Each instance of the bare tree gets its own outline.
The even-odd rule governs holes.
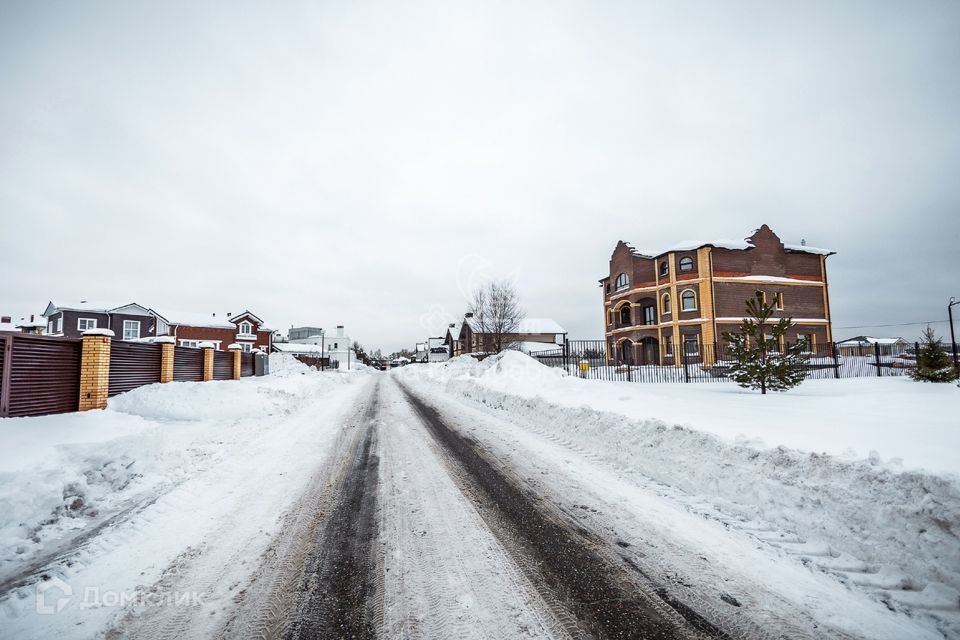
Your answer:
[[[477,288],[468,303],[468,313],[472,314],[471,330],[478,335],[482,345],[495,353],[501,352],[507,345],[508,336],[516,332],[525,314],[519,303],[519,296],[513,284],[506,280],[497,281],[493,280]]]

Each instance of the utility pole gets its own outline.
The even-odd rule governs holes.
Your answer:
[[[952,314],[952,307],[960,302],[955,299],[955,297],[951,297],[948,306],[948,314],[950,326],[951,338],[951,347],[954,364],[954,369],[960,369],[960,361],[958,361],[958,352],[954,329]]]

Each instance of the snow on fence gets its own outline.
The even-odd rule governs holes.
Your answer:
[[[0,332],[0,417],[36,416],[105,407],[108,398],[144,385],[179,380],[227,380],[254,375],[255,355],[238,351],[220,352],[209,349],[175,347],[172,338],[161,338],[152,343],[113,341],[111,333],[98,330],[80,339],[34,335],[11,332]]]
[[[531,353],[531,356],[546,366],[563,368],[571,374],[586,378],[616,381],[689,383],[694,382],[731,382],[730,373],[732,358],[725,344],[703,344],[692,347],[675,346],[670,348],[637,344],[635,350],[622,353],[608,348],[605,340],[569,340],[559,348]],[[829,343],[816,346],[808,352],[807,379],[814,379],[903,376],[916,366],[917,344],[874,346],[860,355],[843,355],[836,344]]]

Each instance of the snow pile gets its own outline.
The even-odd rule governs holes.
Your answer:
[[[227,448],[258,432],[283,426],[276,418],[298,413],[307,404],[361,378],[313,371],[291,358],[272,359],[273,375],[236,381],[178,382],[145,386],[110,399],[107,410],[26,418],[0,419],[0,438],[5,445],[0,455],[0,579],[57,543],[97,526],[125,510],[137,508],[151,497],[222,460]]]
[[[960,461],[954,456],[960,445],[955,416],[960,393],[951,386],[920,385],[904,379],[884,379],[812,381],[785,395],[761,396],[727,384],[653,385],[582,380],[543,366],[514,351],[472,365],[464,361],[400,370],[395,375],[412,384],[430,385],[493,410],[518,426],[584,453],[625,475],[637,474],[677,488],[733,517],[766,523],[828,546],[831,555],[849,554],[896,578],[902,586],[918,589],[941,582],[960,590]],[[909,467],[897,459],[884,463],[874,449],[880,446],[887,457],[909,450]],[[865,459],[848,449],[851,441],[872,451]],[[919,449],[914,440],[929,440]]]

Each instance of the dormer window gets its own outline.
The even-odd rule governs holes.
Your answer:
[[[251,335],[253,332],[253,324],[247,321],[244,321],[239,324],[239,333],[243,335]]]
[[[619,291],[625,289],[629,287],[629,277],[626,273],[622,273],[617,276],[615,283],[616,290]]]
[[[668,275],[669,267],[667,261],[661,261],[659,268],[659,276],[664,277]]]
[[[680,272],[689,272],[693,271],[694,267],[694,263],[692,257],[682,257],[679,262],[679,268]]]

